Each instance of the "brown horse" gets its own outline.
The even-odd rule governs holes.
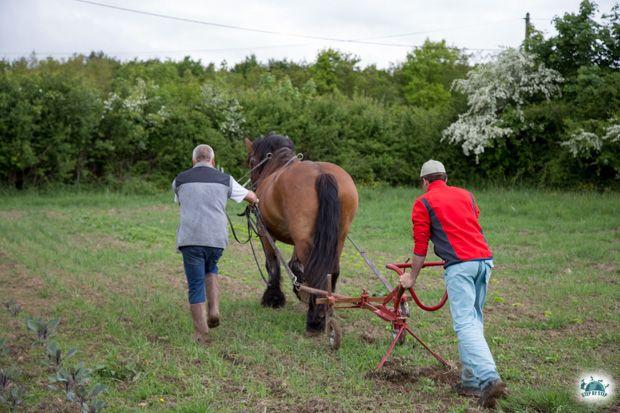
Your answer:
[[[314,288],[327,289],[327,274],[332,274],[332,286],[334,290],[340,271],[340,257],[349,228],[358,207],[358,195],[354,182],[348,173],[335,164],[324,162],[302,161],[297,158],[293,142],[287,137],[271,134],[253,142],[245,140],[250,168],[255,168],[251,174],[251,181],[260,200],[259,210],[268,231],[274,239],[294,246],[293,256],[288,264],[300,282]],[[280,285],[280,266],[274,250],[265,238],[260,237],[266,257],[266,267],[269,274],[269,282],[262,298],[262,305],[277,308],[285,305],[285,298]],[[308,333],[320,332],[325,328],[324,307],[315,304],[315,297],[310,297],[306,327]]]

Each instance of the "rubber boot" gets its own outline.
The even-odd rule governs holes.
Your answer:
[[[208,305],[208,327],[213,328],[217,327],[220,323],[219,302],[219,275],[211,273],[206,278],[206,289]]]
[[[209,341],[208,335],[209,329],[206,318],[206,307],[204,302],[202,303],[190,304],[190,309],[195,330],[195,338],[199,343],[203,344],[207,344]]]

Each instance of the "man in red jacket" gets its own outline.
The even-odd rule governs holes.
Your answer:
[[[420,176],[425,193],[415,200],[411,216],[413,224],[414,252],[411,270],[400,277],[401,285],[406,288],[413,287],[425,260],[429,240],[433,241],[435,254],[445,261],[445,270],[444,277],[448,294],[453,326],[458,338],[458,348],[462,366],[461,383],[455,386],[455,390],[462,395],[479,397],[479,404],[485,407],[495,407],[496,399],[506,394],[506,386],[501,380],[483,333],[483,308],[493,265],[492,253],[483,234],[478,218],[480,212],[472,194],[463,189],[446,185],[447,175],[443,164],[434,160],[428,160],[422,167]]]

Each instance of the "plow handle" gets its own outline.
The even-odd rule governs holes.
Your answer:
[[[443,307],[448,299],[448,295],[446,290],[438,305],[433,306],[429,306],[424,304],[418,297],[413,288],[409,288],[408,290],[416,304],[422,309],[426,311],[436,311]],[[398,263],[394,264],[387,264],[385,267],[396,272],[399,276],[404,274],[404,269],[412,267],[410,263]],[[442,266],[445,262],[428,262],[423,265],[423,267]],[[396,299],[397,297],[396,303],[400,302],[400,298],[404,292],[404,288],[399,285]]]

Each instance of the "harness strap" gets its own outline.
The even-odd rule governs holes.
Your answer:
[[[270,245],[274,251],[278,260],[283,266],[292,283],[295,288],[299,288],[301,284],[298,280],[295,274],[293,274],[288,264],[283,257],[280,251],[275,244],[275,242],[269,233],[260,213],[259,208],[252,206],[252,210],[257,220],[257,224],[261,226],[262,231],[258,232],[258,228],[255,228],[257,235],[265,237]]]
[[[248,238],[244,241],[240,241],[237,235],[229,215],[226,213],[230,228],[234,238],[239,244],[245,244],[249,242],[253,256],[255,262],[260,275],[264,283],[268,286],[270,285],[269,281],[265,278],[258,260],[257,255],[252,242],[252,233],[254,229],[252,225],[250,216],[249,207],[247,207],[244,213],[238,215],[241,216],[245,215],[247,218],[247,226]],[[255,231],[254,231],[257,235],[259,234]]]

